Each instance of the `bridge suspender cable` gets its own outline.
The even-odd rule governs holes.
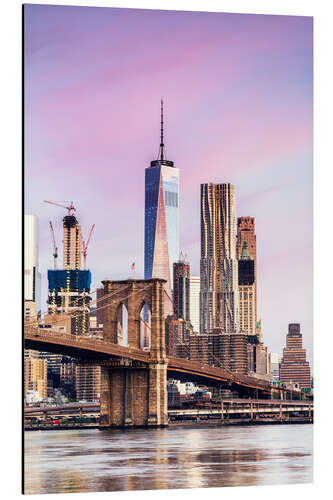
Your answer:
[[[127,287],[128,289],[130,285],[125,285],[122,289],[110,292],[111,293],[107,294],[93,302],[94,303],[101,302],[101,301],[109,298],[110,296],[115,295],[115,294],[125,290]],[[77,316],[76,312],[80,310],[79,308],[73,310],[69,313],[66,313],[68,317],[74,316],[74,311],[76,315]],[[55,321],[55,323],[63,321],[63,320],[59,319],[61,320]],[[30,322],[36,321],[36,319],[31,319]],[[43,314],[46,315],[50,314],[51,313],[47,312]],[[32,318],[37,318],[37,316],[33,316]],[[99,309],[97,308],[94,310],[96,311]]]
[[[111,296],[116,294],[120,291],[122,291],[130,285],[126,285],[123,289],[117,290],[115,290],[104,296],[99,299],[97,299],[101,301],[107,299]],[[70,318],[73,317],[79,318],[77,317],[83,316],[84,312],[83,310],[81,313],[80,309],[77,310],[72,312],[66,315]],[[120,302],[121,302],[132,296],[145,290],[151,286],[151,284],[150,284],[145,287],[130,294],[122,298]],[[99,307],[94,310],[95,311],[101,310],[105,308],[110,306],[110,301],[108,304]],[[54,324],[63,322],[63,319],[59,319],[54,321]],[[28,321],[25,326],[30,326]],[[111,303],[114,302],[111,299]],[[34,322],[30,321],[30,324]]]

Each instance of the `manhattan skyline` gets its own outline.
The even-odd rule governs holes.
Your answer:
[[[46,270],[53,268],[52,247],[48,224],[49,219],[54,223],[59,249],[61,245],[63,210],[43,204],[44,198],[56,201],[74,200],[84,239],[92,223],[96,224],[88,253],[87,264],[92,273],[93,290],[102,279],[129,278],[131,262],[136,262],[136,277],[143,277],[144,235],[144,171],[149,162],[157,156],[159,141],[159,103],[162,96],[165,106],[165,139],[167,158],[171,158],[179,169],[180,250],[186,253],[191,266],[191,275],[198,276],[200,259],[200,182],[233,183],[236,187],[237,216],[254,216],[256,221],[258,272],[258,317],[262,317],[263,339],[272,352],[282,352],[288,323],[301,322],[304,344],[312,361],[312,18],[301,17],[226,14],[27,5],[25,9],[26,20],[25,117],[26,134],[25,155],[25,212],[39,216],[39,267],[43,277],[43,311],[47,294]]]

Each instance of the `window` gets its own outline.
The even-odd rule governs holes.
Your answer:
[[[165,201],[165,205],[167,206],[174,207],[178,207],[178,193],[171,192],[169,191],[165,191],[164,193]]]

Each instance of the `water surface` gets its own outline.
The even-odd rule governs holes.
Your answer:
[[[308,483],[313,481],[312,439],[313,427],[310,423],[309,424],[273,425],[222,427],[217,426],[197,427],[177,427],[161,429],[108,430],[100,431],[96,429],[52,431],[25,431],[25,493],[32,494],[163,489],[176,488],[191,488]]]

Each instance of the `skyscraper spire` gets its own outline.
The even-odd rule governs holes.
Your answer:
[[[163,99],[161,99],[161,127],[160,146],[159,157],[158,159],[162,161],[164,160],[164,132],[163,113]]]
[[[158,156],[156,160],[151,161],[150,167],[162,166],[161,165],[170,167],[174,167],[174,165],[173,161],[167,160],[166,157],[164,139],[164,125],[163,104],[163,100],[161,97],[160,106],[160,142]]]

